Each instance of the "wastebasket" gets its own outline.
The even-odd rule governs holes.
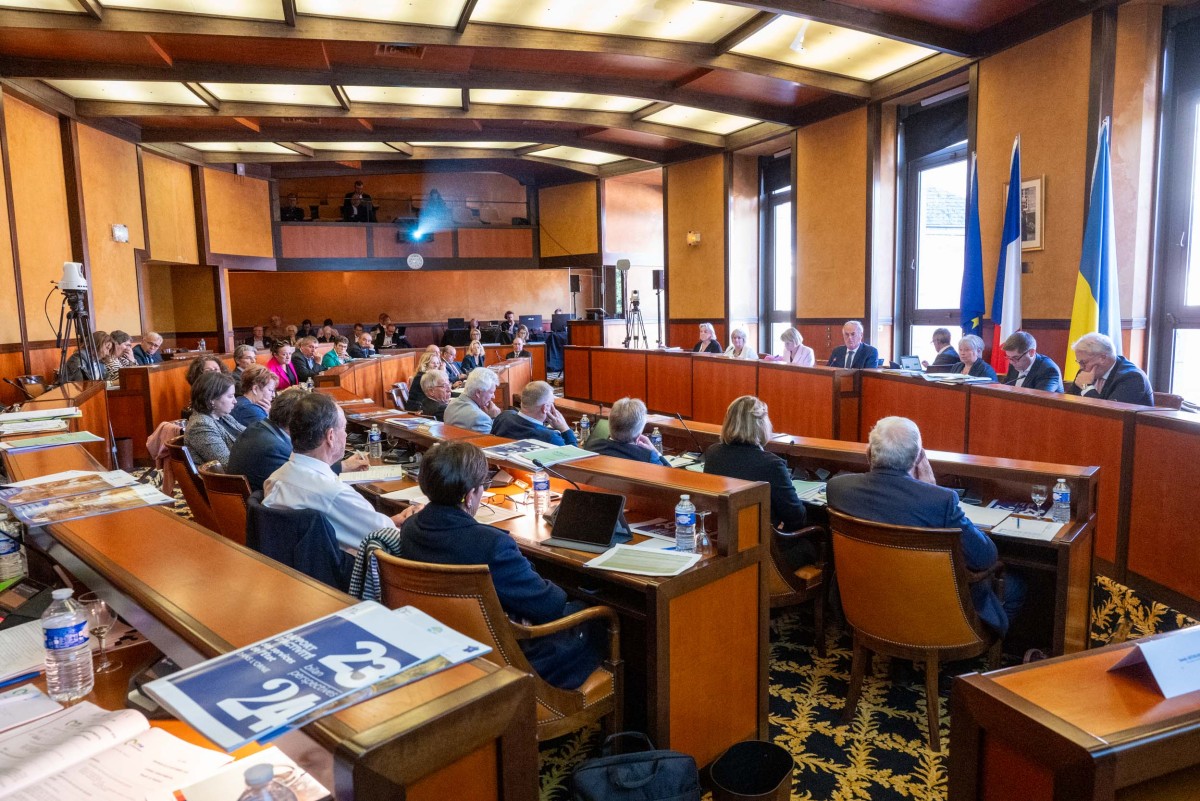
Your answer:
[[[713,791],[713,801],[789,801],[791,795],[792,775],[794,767],[794,760],[788,751],[775,743],[763,741],[746,741],[733,745],[713,763],[710,769],[710,779]]]

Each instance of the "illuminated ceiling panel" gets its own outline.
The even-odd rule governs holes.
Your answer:
[[[268,84],[216,83],[205,83],[200,84],[221,101],[312,106],[336,106],[340,105],[331,88],[325,85],[290,85]]]
[[[105,7],[192,14],[220,17],[232,17],[280,21],[284,19],[281,2],[277,0],[101,0]]]
[[[933,50],[861,32],[794,17],[782,16],[731,49],[736,53],[870,81],[884,76],[932,55]]]
[[[76,99],[120,102],[151,103],[192,106],[204,106],[204,102],[180,82],[137,81],[77,80],[46,80],[48,84]]]
[[[673,105],[642,119],[647,122],[692,129],[717,134],[726,135],[755,124],[759,121],[753,119],[680,105]]]
[[[189,142],[184,144],[188,147],[207,152],[248,153],[284,155],[297,155],[295,152],[273,142]]]
[[[583,163],[595,166],[626,160],[626,157],[579,148],[566,146],[557,146],[545,150],[541,150],[528,154],[532,156]]]
[[[32,10],[77,13],[85,13],[80,4],[71,0],[0,0],[0,8],[10,8],[20,10]]]
[[[297,12],[302,14],[363,20],[375,22],[390,22],[445,27],[455,27],[465,5],[465,0],[372,0],[368,3],[349,3],[344,0],[297,0]]]
[[[369,86],[365,87],[355,86],[345,86],[344,89],[352,102],[378,103],[406,105],[447,106],[461,106],[462,90],[453,88],[389,87]]]
[[[397,151],[383,142],[326,142],[298,142],[298,144],[317,150],[345,151],[378,152],[396,153]]]
[[[537,3],[526,0],[480,0],[471,17],[472,21],[599,34],[706,43],[713,43],[758,13],[753,9],[699,0],[609,0],[603,3],[592,0],[543,0]]]
[[[407,143],[414,147],[443,148],[501,149],[514,149],[531,146],[533,142],[511,142],[481,141],[477,142],[467,141],[439,142],[418,142],[414,141]]]
[[[470,91],[470,101],[485,104],[529,106],[552,108],[565,108],[630,113],[647,105],[652,101],[626,97],[585,93],[523,90],[474,89]]]

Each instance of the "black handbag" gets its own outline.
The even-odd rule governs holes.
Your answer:
[[[638,732],[622,732],[608,737],[604,744],[604,756],[584,762],[573,772],[572,788],[574,801],[699,801],[701,794],[698,771],[695,761],[691,756],[670,750],[656,750],[646,735]],[[637,752],[613,755],[611,745],[616,738],[636,738],[645,744],[645,749]]]

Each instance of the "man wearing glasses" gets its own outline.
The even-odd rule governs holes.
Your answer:
[[[1060,393],[1064,393],[1064,386],[1059,368],[1050,358],[1037,352],[1037,344],[1035,338],[1027,332],[1018,331],[1008,336],[1001,346],[1008,360],[1009,368],[1003,380],[1003,384],[1029,389],[1035,389]]]

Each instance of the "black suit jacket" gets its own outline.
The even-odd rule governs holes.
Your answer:
[[[1026,376],[1022,388],[1033,389],[1062,393],[1064,389],[1061,373],[1056,364],[1049,357],[1038,353]],[[1015,385],[1020,373],[1010,364],[1004,379],[1004,385]]]
[[[706,346],[701,342],[697,342],[691,351],[698,352],[720,354],[725,353],[717,339],[711,339]]]
[[[288,460],[292,452],[292,444],[288,433],[277,427],[268,418],[254,423],[241,433],[231,446],[229,460],[225,469],[227,473],[245,475],[253,492],[262,492],[265,480]],[[340,461],[330,466],[335,474],[340,474],[343,468]]]
[[[785,531],[796,531],[806,524],[805,508],[791,481],[791,473],[782,458],[755,445],[715,443],[705,451],[704,472],[749,481],[760,481],[768,483],[771,489],[771,515],[772,525]]]
[[[974,362],[967,374],[973,377],[985,377],[989,378],[993,381],[997,381],[997,375],[991,365],[981,358]],[[960,361],[955,363],[946,373],[961,373],[964,363]]]
[[[873,368],[877,367],[879,358],[877,349],[864,342],[860,344],[856,350],[850,367],[856,369]],[[835,348],[827,364],[832,367],[845,367],[845,361],[847,349],[844,345]]]
[[[315,359],[309,359],[298,351],[292,355],[292,365],[297,375],[298,383],[304,383],[310,379],[315,379],[322,370],[320,362]]]
[[[635,443],[620,443],[607,438],[593,439],[585,446],[587,450],[599,454],[665,466],[669,466],[662,456],[655,451],[643,447]]]
[[[281,221],[304,221],[304,210],[299,206],[289,208],[285,207],[280,207],[280,213]]]
[[[1118,402],[1154,406],[1153,390],[1145,374],[1135,365],[1124,357],[1117,357],[1117,361],[1106,380],[1102,391],[1098,393],[1094,390],[1084,393],[1072,382],[1067,388],[1068,393]]]
[[[375,333],[374,346],[377,351],[386,348],[398,348],[405,347],[407,343],[406,339],[396,330],[389,336],[381,330]]]
[[[162,363],[163,359],[160,351],[157,351],[153,354],[146,353],[141,344],[134,345],[133,353],[135,360],[139,365],[146,365]]]
[[[491,433],[496,436],[506,437],[512,439],[536,439],[556,446],[567,445],[578,445],[577,440],[574,434],[569,428],[562,433],[543,425],[535,423],[519,415],[516,411],[509,409],[500,413],[493,421]]]
[[[425,395],[422,400],[420,410],[421,414],[433,416],[437,421],[444,421],[444,415],[447,405],[446,403],[441,403]]]
[[[347,349],[347,354],[352,358],[366,358],[375,355],[375,351],[373,348],[365,349],[357,344],[350,344]]]
[[[959,358],[957,351],[953,346],[948,346],[938,353],[930,367],[950,366],[958,362]]]

